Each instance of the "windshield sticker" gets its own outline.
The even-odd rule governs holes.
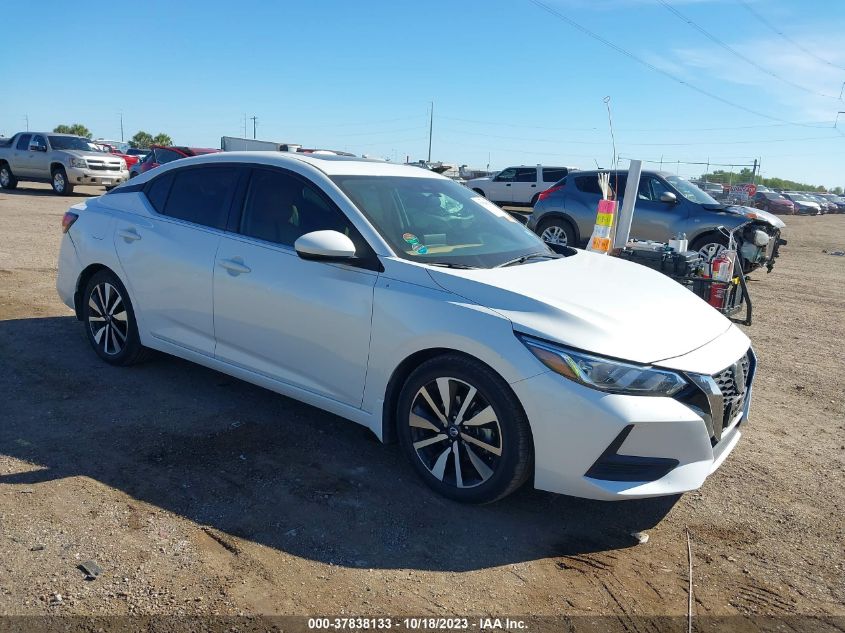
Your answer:
[[[416,243],[412,245],[412,248],[415,253],[422,254],[426,254],[428,251],[427,247],[421,244],[417,243]]]
[[[415,234],[409,233],[404,233],[402,237],[405,242],[413,246],[414,245],[419,244],[419,240]]]
[[[474,196],[470,199],[497,216],[512,222],[517,222],[517,220],[504,210],[484,197],[478,196]]]

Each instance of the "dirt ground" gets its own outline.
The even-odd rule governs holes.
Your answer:
[[[45,184],[24,186],[0,196],[0,614],[33,614],[558,615],[613,615],[623,630],[651,630],[636,626],[637,616],[688,614],[687,530],[692,544],[695,616],[766,615],[788,622],[795,615],[845,615],[845,353],[845,259],[823,252],[845,249],[845,215],[785,218],[787,244],[772,274],[753,274],[754,325],[746,329],[760,358],[751,419],[740,445],[700,491],[675,498],[611,504],[574,499],[526,489],[503,501],[486,507],[464,507],[435,496],[417,479],[395,445],[383,447],[361,426],[215,372],[164,355],[134,368],[113,368],[100,361],[89,347],[80,324],[59,300],[54,289],[61,216],[70,203],[101,192],[81,187],[73,199],[54,197]],[[103,569],[97,580],[87,580],[78,565],[91,558]],[[646,530],[651,539],[640,545],[629,534]]]

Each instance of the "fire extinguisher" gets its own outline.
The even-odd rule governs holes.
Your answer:
[[[724,303],[727,290],[727,283],[731,278],[733,270],[733,262],[726,250],[721,252],[711,261],[711,278],[712,280],[708,302],[713,307],[720,310],[724,307]]]

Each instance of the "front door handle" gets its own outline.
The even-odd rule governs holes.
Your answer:
[[[245,274],[251,272],[250,268],[243,264],[243,262],[232,259],[222,259],[218,260],[218,264],[233,274]]]
[[[128,229],[122,229],[118,231],[118,235],[122,238],[127,242],[133,242],[141,239],[141,237],[137,230],[133,228]]]
[[[535,184],[532,184],[531,187],[534,188],[538,185]]]
[[[511,186],[511,183],[507,183],[506,186],[509,187]]]

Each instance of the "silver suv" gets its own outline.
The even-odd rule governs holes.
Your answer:
[[[765,211],[748,207],[723,205],[687,180],[666,172],[642,171],[636,205],[630,234],[631,238],[665,242],[679,234],[686,234],[691,250],[698,251],[709,260],[728,245],[728,237],[723,230],[730,231],[746,225],[752,231],[762,230],[769,238],[760,251],[752,256],[751,249],[745,249],[753,267],[766,263],[770,270],[780,242],[780,231],[785,225],[779,218]],[[591,236],[601,195],[598,179],[599,170],[573,172],[541,194],[527,223],[528,227],[549,243],[575,246],[584,245]],[[627,171],[610,172],[610,187],[618,193],[620,207],[627,183]],[[751,240],[762,241],[762,237],[748,235]]]

